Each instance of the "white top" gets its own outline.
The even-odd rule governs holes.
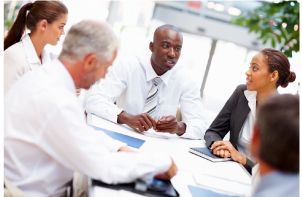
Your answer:
[[[98,85],[93,88],[92,92],[87,101],[86,106],[86,111],[111,121],[117,123],[117,116],[124,110],[129,113],[135,115],[142,113],[148,94],[152,87],[152,79],[158,76],[153,69],[150,62],[150,56],[144,57],[129,56],[121,60],[116,61],[107,75]],[[203,113],[202,103],[198,86],[190,77],[188,71],[184,66],[176,65],[173,69],[160,76],[163,82],[158,86],[158,102],[155,116],[159,117],[171,115],[176,116],[178,105],[180,104],[183,121],[186,125],[186,133],[181,136],[185,138],[200,139],[204,139],[204,134],[207,128],[205,119]],[[117,105],[113,104],[116,100]]]
[[[249,151],[249,144],[252,136],[254,125],[256,118],[256,109],[257,95],[257,91],[253,91],[245,90],[244,93],[248,101],[248,105],[250,109],[250,111],[239,134],[237,145],[238,151],[244,155],[246,157],[253,161],[253,160]]]
[[[84,115],[78,102],[75,92],[76,91],[74,83],[69,73],[59,60],[55,60],[40,68],[25,74],[5,96],[4,111],[4,171],[5,177],[22,190],[28,196],[49,196],[61,193],[66,190],[66,183],[72,180],[73,172],[77,171],[95,179],[99,179],[107,183],[119,183],[130,182],[138,178],[149,179],[159,173],[167,171],[171,165],[171,159],[166,153],[127,153],[117,152],[120,147],[125,146],[125,144],[118,141],[114,140],[101,131],[96,131],[91,127],[86,125]]]
[[[38,57],[35,49],[29,35],[27,34],[26,34],[21,41],[15,44],[8,48],[4,51],[4,94],[6,94],[9,89],[14,85],[16,81],[20,78],[27,72],[31,70],[33,70],[41,66],[41,63]],[[43,50],[41,54],[42,58],[42,63],[44,64],[51,61],[51,59],[48,53],[44,50]]]
[[[261,180],[259,165],[259,163],[257,163],[252,169],[251,185],[252,186],[251,189],[251,193],[254,194],[255,192],[257,187],[258,187]]]

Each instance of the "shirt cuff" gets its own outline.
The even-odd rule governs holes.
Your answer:
[[[186,125],[186,130],[184,134],[179,137],[185,138],[194,139],[202,139],[199,137],[194,135],[193,126],[190,122],[184,122]]]
[[[114,108],[109,110],[107,108],[106,112],[107,110],[107,120],[108,120],[117,124],[118,115],[123,111],[125,110],[118,108]]]

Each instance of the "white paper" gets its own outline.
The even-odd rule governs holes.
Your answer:
[[[150,137],[155,137],[164,139],[168,139],[169,137],[166,135],[170,135],[172,134],[162,133],[157,132],[152,128],[147,131],[142,132],[142,134],[143,134]]]
[[[95,186],[94,189],[94,197],[145,197],[145,196],[134,193],[124,190],[118,190],[110,189],[102,187]]]
[[[94,186],[94,197],[120,197],[120,193],[119,190],[115,190],[102,187]]]
[[[206,188],[217,190],[231,194],[242,196],[250,196],[251,194],[251,185],[246,183],[231,181],[233,180],[228,180],[211,176],[210,175],[200,174],[193,174],[193,176],[197,184]]]

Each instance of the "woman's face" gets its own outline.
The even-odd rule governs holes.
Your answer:
[[[268,69],[269,69],[268,65],[266,64],[264,60],[265,56],[260,52],[254,56],[251,61],[249,69],[245,73],[247,77],[246,79],[247,89],[250,91],[258,91],[262,89],[266,89],[270,83],[271,77],[272,74],[270,73]]]
[[[68,14],[63,14],[65,15],[61,15],[61,17],[52,23],[47,25],[49,26],[48,27],[46,33],[47,43],[54,46],[57,45],[58,41],[60,41],[60,37],[61,35],[65,35],[64,28],[65,24],[66,25],[68,17]]]

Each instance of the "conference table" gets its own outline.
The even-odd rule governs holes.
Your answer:
[[[233,161],[217,162],[212,162],[189,152],[189,147],[205,147],[205,140],[195,140],[182,138],[176,135],[167,134],[165,135],[169,138],[165,139],[154,137],[146,136],[133,130],[126,125],[116,124],[101,118],[92,114],[87,114],[87,123],[91,125],[126,135],[140,139],[145,140],[145,143],[137,151],[144,153],[153,152],[166,152],[173,158],[178,168],[178,174],[170,180],[173,186],[177,191],[181,197],[193,197],[188,187],[188,185],[203,187],[196,182],[196,176],[201,175],[205,175],[209,177],[219,178],[225,181],[229,181],[231,183],[239,183],[237,184],[233,184],[229,187],[240,187],[240,185],[244,184],[245,188],[249,188],[243,196],[251,196],[251,177],[241,164]],[[89,194],[90,197],[99,197],[132,196],[128,193],[123,195],[118,194],[116,190],[98,187],[90,185]],[[234,193],[230,193],[216,189],[210,188],[213,191],[225,194],[234,195]],[[133,196],[139,196],[134,194]]]

